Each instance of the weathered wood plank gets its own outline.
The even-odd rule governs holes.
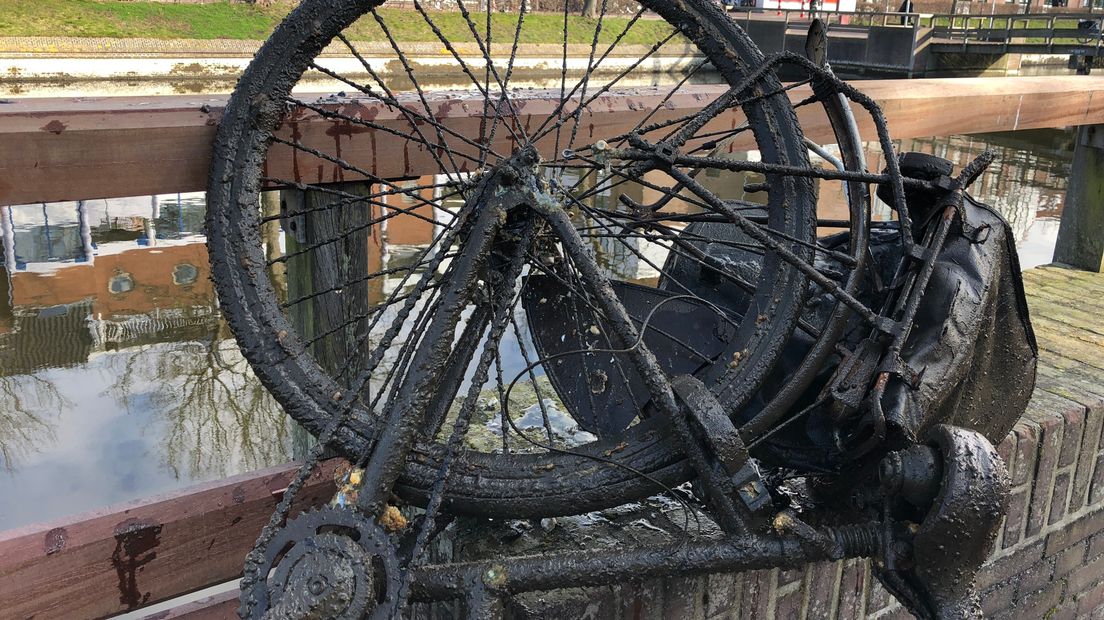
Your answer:
[[[225,98],[193,96],[118,98],[91,100],[21,100],[0,105],[0,138],[6,147],[0,153],[0,204],[129,196],[204,189],[213,137]],[[894,138],[902,138],[1104,123],[1104,78],[1092,76],[1013,77],[859,81],[853,83],[883,106]],[[380,131],[323,119],[304,113],[283,131],[288,138],[295,129],[302,142],[353,161],[385,179],[435,171],[429,151]],[[593,114],[583,115],[582,141],[591,128],[601,127],[604,134],[629,129],[667,93],[662,89],[635,89],[606,96],[591,106]],[[277,147],[269,157],[270,176],[309,182],[356,180],[332,163]],[[482,106],[461,98],[442,98],[432,103],[434,115],[461,135],[478,136]],[[720,93],[719,86],[687,86],[654,121],[694,111]],[[555,107],[557,98],[546,92],[528,91],[518,101],[522,122],[534,129]],[[401,129],[405,127],[397,112],[366,101],[343,108],[344,113]],[[799,112],[808,136],[819,142],[833,141],[823,112],[809,105]],[[865,114],[857,114],[863,134],[873,139],[872,125]],[[495,148],[504,152],[511,150],[508,132],[501,131]],[[790,91],[795,101],[810,95],[807,87]],[[714,128],[732,126],[733,116],[717,119]]]
[[[147,616],[142,620],[229,620],[238,618],[237,613],[239,605],[239,590],[235,589],[176,607],[172,609]]]
[[[205,484],[157,498],[109,508],[77,518],[0,533],[0,616],[13,618],[94,618],[115,614],[179,596],[239,576],[245,555],[272,513],[297,466],[285,465]],[[317,468],[298,497],[296,511],[328,500],[334,492],[333,473],[340,460],[334,459]]]

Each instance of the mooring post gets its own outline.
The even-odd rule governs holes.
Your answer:
[[[261,199],[264,214],[281,213],[280,224],[284,231],[284,253],[278,247],[278,232],[270,228],[263,231],[267,246],[266,257],[271,264],[269,274],[279,295],[283,296],[288,319],[318,364],[332,377],[340,377],[343,388],[352,384],[367,356],[356,352],[369,346],[368,339],[359,331],[368,316],[371,294],[381,284],[366,277],[379,270],[382,259],[379,227],[371,224],[375,208],[370,201],[356,199],[371,194],[371,183],[335,183],[318,190],[285,189],[276,196]],[[296,458],[303,458],[314,440],[298,427],[294,433],[293,448]],[[283,254],[282,262],[273,262]]]
[[[1099,272],[1104,271],[1104,125],[1085,125],[1078,128],[1071,170],[1061,222],[1053,258],[1054,262],[1066,264],[1085,271]]]
[[[370,286],[377,283],[364,279],[367,275],[379,270],[382,254],[378,238],[372,239],[377,227],[369,225],[374,209],[368,200],[360,201],[355,198],[371,194],[370,183],[339,183],[325,186],[325,190],[284,190],[281,194],[285,235],[288,318],[304,341],[312,341],[309,348],[316,361],[333,376],[345,369],[346,381],[354,377],[356,368],[346,368],[350,362],[364,362],[354,354],[356,331],[368,312]]]

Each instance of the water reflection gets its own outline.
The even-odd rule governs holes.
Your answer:
[[[252,375],[218,313],[202,234],[204,203],[202,194],[0,207],[0,236],[6,268],[0,268],[0,460],[1,530],[283,462],[291,458],[302,439],[274,401]],[[1070,133],[1055,131],[903,141],[898,148],[935,153],[962,165],[987,147],[998,150],[997,164],[975,184],[974,194],[997,207],[1013,225],[1025,267],[1050,261],[1069,168]],[[369,267],[374,270],[412,264],[421,248],[438,232],[430,221],[397,217],[367,242]],[[595,236],[594,242],[608,269],[619,279],[654,283],[668,250],[641,238],[627,239],[628,245]],[[263,234],[274,257],[295,243],[289,218],[268,224]],[[838,184],[821,184],[821,216],[840,218],[847,210]],[[702,182],[730,198],[752,199],[731,176],[705,174]],[[379,208],[423,209],[406,195],[387,196]],[[638,185],[629,193],[642,204],[654,201],[659,193]],[[272,273],[284,296],[302,294],[282,273]],[[370,294],[375,299],[391,294],[400,283],[386,278]],[[516,340],[529,337],[508,332],[504,351],[517,351]],[[524,359],[503,359],[506,374],[524,366]],[[868,149],[870,168],[883,165],[876,148]],[[615,198],[606,191],[594,198],[600,209]],[[485,425],[493,438],[498,423],[490,413]],[[435,178],[408,181],[414,185],[433,185]],[[890,215],[884,205],[877,207],[880,218]],[[425,215],[444,220],[440,212]]]
[[[972,195],[997,209],[1009,222],[1013,230],[1019,252],[1021,267],[1025,269],[1051,262],[1070,172],[1074,139],[1073,130],[1030,130],[970,136],[958,136],[905,140],[896,145],[900,150],[925,152],[950,159],[958,170],[987,149],[996,152],[996,162],[970,187]],[[882,166],[882,159],[868,156],[869,167]]]
[[[239,76],[236,72],[216,77],[205,75],[189,78],[152,78],[133,80],[116,77],[110,79],[20,80],[8,79],[0,80],[0,97],[80,97],[198,95],[225,95],[232,92]],[[545,67],[540,70],[528,69],[515,72],[510,84],[511,90],[541,89],[558,89],[560,85],[560,71],[558,63],[553,71]],[[674,84],[673,75],[681,62],[689,63],[696,60],[692,57],[687,57],[677,62],[668,62],[663,71],[637,72],[617,80],[620,86],[643,87]],[[447,66],[438,73],[429,75],[418,83],[426,92],[472,88],[471,79]],[[336,93],[351,88],[346,83],[327,78],[319,73],[308,73],[293,89],[298,94]],[[397,92],[413,89],[411,83],[402,74],[381,74],[388,87]],[[701,71],[691,80],[692,84],[722,83],[720,75],[711,71]],[[346,67],[340,73],[361,83],[371,83],[371,76],[357,71],[357,67]],[[611,79],[615,73],[597,73],[591,83],[599,87]],[[569,78],[576,79],[583,73],[572,68],[568,73]],[[384,67],[393,58],[378,59]]]

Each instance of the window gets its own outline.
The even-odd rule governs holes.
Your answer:
[[[187,263],[183,263],[176,266],[173,271],[173,278],[174,284],[182,286],[195,283],[198,278],[198,270],[194,265]]]
[[[108,288],[110,293],[115,294],[122,294],[130,292],[134,289],[134,282],[129,273],[118,273],[110,279]]]

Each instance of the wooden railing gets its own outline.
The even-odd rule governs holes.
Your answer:
[[[129,611],[239,577],[244,555],[273,510],[295,466],[287,465],[89,514],[0,533],[0,616],[48,618],[101,617]],[[0,205],[202,190],[206,184],[211,144],[224,99],[196,96],[148,99],[26,100],[0,105]],[[1098,124],[1104,123],[1104,77],[1041,77],[855,82],[883,107],[895,138]],[[403,176],[429,165],[430,157],[378,135],[375,142],[354,132],[333,132],[329,121],[305,120],[296,128],[303,143],[331,144],[341,138],[344,156],[374,162],[370,171],[381,176]],[[608,97],[585,122],[615,129],[632,126],[661,93],[640,90]],[[436,115],[457,131],[475,133],[481,107],[443,101]],[[333,461],[316,474],[300,497],[301,507],[325,501],[333,493]],[[675,97],[664,115],[677,116],[701,107],[719,87],[690,87]],[[808,105],[800,114],[809,138],[821,142],[833,141],[824,113]],[[537,93],[520,102],[523,119],[535,123],[551,112],[555,102]],[[333,179],[331,163],[298,161],[305,182]],[[275,150],[269,163],[270,172],[295,175],[291,152]],[[233,608],[232,593],[213,601],[224,614]],[[864,135],[875,135],[866,114],[856,113]],[[212,609],[202,605],[183,608],[169,618]],[[385,110],[377,110],[376,123],[399,122]],[[810,93],[797,88],[790,94],[797,101]]]
[[[177,96],[156,98],[66,99],[18,100],[0,105],[0,205],[143,195],[205,190],[213,136],[225,99],[200,96]],[[1091,76],[1062,77],[984,78],[858,81],[853,83],[881,105],[895,138],[905,138],[1104,123],[1104,79]],[[295,124],[302,143],[331,150],[338,140],[345,158],[369,162],[370,171],[381,177],[402,177],[433,165],[427,151],[384,132],[332,131],[334,123],[316,118]],[[583,119],[611,134],[619,128],[627,130],[663,96],[664,92],[643,89],[609,96],[590,107],[598,112]],[[290,149],[276,148],[269,157],[269,176],[315,182],[341,178],[335,164],[317,159],[295,159]],[[435,115],[458,132],[476,135],[482,108],[456,101],[442,101]],[[655,120],[689,113],[720,91],[717,85],[685,88]],[[535,125],[556,106],[553,97],[528,90],[518,104],[524,121]],[[821,110],[807,105],[799,113],[806,135],[817,142],[833,142],[832,132]],[[381,108],[361,112],[375,115],[374,122],[402,127],[394,111]],[[856,114],[863,135],[873,136],[873,128],[866,114]],[[795,102],[810,95],[808,87],[790,91]],[[721,117],[715,122],[724,126],[733,119]],[[510,136],[500,137],[504,151]]]

